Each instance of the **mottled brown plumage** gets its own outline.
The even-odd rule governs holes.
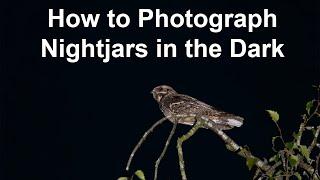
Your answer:
[[[208,121],[207,126],[212,127],[222,130],[226,130],[230,129],[234,127],[240,127],[243,122],[243,118],[235,115],[220,111],[213,107],[190,96],[177,93],[174,89],[169,86],[165,85],[161,85],[153,89],[152,92],[154,98],[159,104],[162,111],[167,118],[172,122],[176,121],[181,124],[193,125],[195,121],[195,117],[199,117]]]

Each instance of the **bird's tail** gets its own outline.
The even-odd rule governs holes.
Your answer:
[[[223,130],[228,130],[233,128],[234,127],[241,127],[243,123],[243,118],[239,116],[231,115],[227,114],[229,115],[226,115],[218,117],[203,117],[203,118],[208,120],[208,128],[215,128]]]
[[[231,117],[227,117],[226,119],[226,123],[231,126],[237,127],[241,127],[243,123],[243,118],[238,116],[235,116]]]

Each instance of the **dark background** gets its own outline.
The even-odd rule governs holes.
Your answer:
[[[133,147],[146,129],[163,116],[149,92],[157,85],[166,84],[173,86],[178,92],[187,94],[232,113],[245,117],[244,126],[227,132],[240,145],[248,145],[253,153],[260,157],[271,157],[271,137],[277,135],[276,129],[264,109],[274,109],[280,113],[280,123],[286,137],[290,138],[293,131],[298,127],[300,116],[304,111],[306,101],[310,100],[314,94],[311,85],[319,83],[320,67],[319,50],[320,30],[319,5],[314,1],[281,2],[277,1],[255,2],[231,1],[174,1],[148,2],[104,1],[100,0],[87,2],[76,1],[60,2],[43,1],[39,2],[18,2],[14,1],[2,2],[1,31],[1,99],[0,103],[1,121],[1,180],[20,179],[46,180],[55,179],[114,179],[127,174],[124,169],[127,160]],[[193,12],[219,13],[236,12],[263,12],[264,7],[277,15],[277,28],[260,28],[251,33],[237,29],[226,29],[218,34],[213,34],[207,29],[173,29],[153,28],[152,24],[142,30],[136,28],[137,13],[139,8],[161,8],[169,14],[175,12],[184,12],[190,8]],[[189,179],[249,179],[252,175],[247,169],[244,160],[226,150],[221,140],[210,131],[201,130],[184,145],[186,168]],[[207,43],[221,42],[224,51],[229,48],[229,38],[244,38],[247,42],[268,43],[273,37],[285,44],[284,49],[285,58],[264,58],[252,59],[248,58],[230,59],[226,51],[220,59],[185,59],[179,50],[178,58],[158,59],[154,57],[152,48],[156,38],[177,43],[181,48],[186,40],[198,38]],[[77,64],[68,64],[64,58],[41,58],[41,38],[63,38],[70,42],[85,38],[94,42],[100,39],[109,38],[114,41],[126,43],[137,42],[144,42],[148,44],[149,56],[144,59],[118,59],[104,65],[100,59],[82,58]],[[65,8],[66,12],[99,13],[103,14],[111,9],[129,14],[133,22],[128,29],[108,29],[101,21],[99,28],[62,28],[48,28],[48,8]],[[153,166],[160,153],[171,127],[170,123],[166,122],[149,137],[134,159],[131,173],[136,169],[144,170],[149,180],[153,175]],[[160,167],[160,179],[180,179],[175,144],[175,139],[187,131],[191,127],[181,125]]]

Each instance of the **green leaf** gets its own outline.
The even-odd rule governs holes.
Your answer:
[[[283,174],[283,171],[281,170],[278,171],[274,174],[277,175],[277,176]]]
[[[135,173],[136,176],[141,180],[145,180],[145,178],[144,174],[142,170],[137,170]]]
[[[299,131],[298,133],[293,132],[293,136],[295,139],[299,139],[298,138],[300,135]]]
[[[297,172],[295,172],[294,175],[296,176],[298,180],[302,180],[302,176]]]
[[[310,113],[310,111],[313,106],[314,102],[314,100],[310,100],[312,101],[308,101],[306,104],[306,110],[309,115]]]
[[[310,153],[307,147],[308,146],[302,145],[300,147],[300,151],[304,157],[308,160],[310,160]]]
[[[252,168],[255,164],[257,160],[255,159],[257,158],[253,158],[249,157],[250,158],[247,158],[246,164],[249,170],[253,169]]]
[[[273,156],[269,159],[269,162],[278,162],[279,160],[279,155],[277,154]]]
[[[279,115],[276,111],[270,110],[266,110],[269,114],[271,118],[274,122],[277,122],[279,119]]]
[[[126,177],[120,177],[116,180],[128,180],[130,178]]]
[[[295,149],[297,148],[297,144],[293,141],[291,142],[286,142],[285,144],[286,148],[290,150]]]
[[[295,167],[298,163],[299,159],[298,156],[292,155],[290,155],[289,158],[289,162],[292,167]]]

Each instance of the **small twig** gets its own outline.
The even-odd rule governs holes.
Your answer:
[[[316,164],[313,175],[316,174],[318,174],[319,166],[320,154],[318,154],[316,158]]]
[[[311,152],[315,146],[316,146],[318,137],[320,132],[320,126],[318,126],[316,132],[315,132],[313,140],[311,144],[308,148],[309,152],[311,153]]]
[[[277,167],[278,167],[283,164],[281,163],[283,162],[279,161],[278,162],[271,166],[266,173],[266,174],[271,175],[273,174]]]
[[[285,152],[285,157],[286,155],[285,162],[285,166],[286,176],[286,180],[289,180],[290,175],[289,177],[288,173],[289,175],[289,163],[288,154],[289,153]]]
[[[319,169],[319,166],[320,154],[318,154],[316,162],[316,171],[320,170]]]
[[[297,144],[298,146],[301,145],[301,139],[303,132],[305,128],[305,121],[300,124],[297,138]]]
[[[253,158],[256,160],[255,163],[256,166],[265,172],[266,172],[272,167],[265,162],[253,155],[252,155],[250,151],[240,146],[234,141],[226,134],[221,130],[214,128],[210,128],[210,130],[211,130],[217,134],[226,144],[228,148],[227,149],[233,152],[235,152],[240,156],[247,159],[249,158]]]
[[[177,125],[178,123],[176,122],[178,121],[174,122],[173,126],[169,135],[166,142],[164,147],[161,153],[161,154],[157,160],[155,164],[154,180],[158,179],[157,178],[158,171],[158,167],[165,154],[170,143],[173,135],[174,135]]]
[[[317,92],[318,96],[316,101],[317,103],[317,105],[313,112],[314,113],[311,113],[309,117],[306,117],[306,115],[303,116],[303,121],[300,125],[298,133],[297,141],[297,145],[300,145],[301,143],[301,138],[303,133],[305,129],[305,127],[310,119],[313,118],[314,115],[317,115],[318,111],[320,107],[320,100],[319,102],[320,96],[320,91],[318,87]]]
[[[278,176],[272,177],[276,180],[283,180],[283,177],[286,177],[288,175],[276,175]],[[267,179],[269,180],[269,178]]]
[[[202,123],[201,119],[197,119],[195,125],[184,135],[179,138],[178,138],[177,142],[177,146],[179,161],[180,172],[181,174],[182,180],[187,180],[187,178],[185,170],[185,166],[184,162],[183,151],[182,146],[184,141],[188,140],[191,136],[193,136],[196,131],[200,128],[202,127]]]
[[[132,160],[136,152],[145,140],[150,133],[159,125],[163,123],[163,122],[167,120],[167,117],[163,117],[163,118],[154,123],[144,134],[134,148],[132,152],[133,153],[131,153],[126,166],[126,170],[128,171]]]
[[[317,105],[313,112],[309,117],[307,120],[310,120],[313,116],[317,115],[320,107],[320,101],[318,100],[316,100],[317,104]]]
[[[305,163],[302,161],[301,160],[298,164],[299,167],[303,169],[307,172],[308,172],[308,173],[313,179],[314,180],[319,180],[320,178],[318,174],[319,173],[315,173],[315,169],[311,166],[310,165]]]
[[[258,168],[257,167],[255,174],[253,178],[253,180],[257,179],[260,175],[261,174],[261,170]]]
[[[280,136],[279,136],[283,144],[284,145],[285,145],[285,141],[284,141],[281,129],[278,124],[278,123],[274,121],[278,130]]]

